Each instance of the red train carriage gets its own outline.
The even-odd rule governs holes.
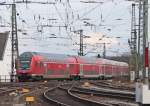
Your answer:
[[[66,79],[71,78],[78,77],[78,66],[79,66],[75,57],[67,56],[66,55],[54,54],[39,53],[33,52],[26,52],[21,55],[20,56],[20,66],[18,71],[17,69],[17,73],[19,80],[37,79],[47,78],[51,78],[55,79],[60,78],[58,79],[64,78]]]
[[[77,58],[79,65],[79,74],[80,78],[99,78],[101,74],[101,66],[97,63],[97,59],[93,57],[94,58],[88,57],[77,57]]]
[[[110,77],[111,79],[112,77],[125,76],[125,75],[128,75],[128,64],[123,62],[117,62],[117,61],[109,60],[109,62],[107,62],[109,64],[109,71],[107,72],[107,70],[105,70],[106,71],[106,75],[104,75]],[[108,61],[108,60],[107,60]]]
[[[59,54],[51,54],[32,52],[26,52],[20,55],[19,70],[17,70],[18,79],[21,81],[21,80],[38,79],[48,78],[49,79],[68,79],[91,78],[109,78],[128,75],[128,64],[123,62],[119,62],[105,59],[101,59],[92,57],[84,57],[74,56],[70,56]]]
[[[42,70],[43,74],[43,78],[54,79],[64,79],[77,78],[78,76],[78,65],[75,57],[72,57],[56,55],[52,54],[54,55],[51,57],[49,57],[40,61],[41,67],[43,71]]]

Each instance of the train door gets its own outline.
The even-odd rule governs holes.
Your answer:
[[[44,77],[46,77],[47,73],[47,63],[44,63],[44,73],[43,71]]]
[[[102,68],[103,66],[103,76],[105,76],[106,72],[106,67],[105,66],[107,65],[103,64]]]
[[[69,64],[69,73],[71,77],[76,78],[78,77],[78,72],[79,74],[78,70],[79,66],[78,68],[78,64],[76,64],[72,63],[74,64]]]
[[[75,70],[75,65],[73,64],[69,64],[69,71],[70,75],[73,75]]]
[[[109,75],[111,79],[112,76],[112,64],[109,64]]]
[[[70,74],[69,70],[70,72],[70,64],[67,64],[66,62],[66,72],[65,70],[64,75],[67,79],[68,78]]]
[[[114,65],[112,65],[112,77],[114,77]]]
[[[99,69],[99,77],[102,76],[102,66],[100,65],[98,65]]]
[[[83,77],[84,73],[83,75],[83,64],[80,64],[79,69],[79,73],[80,77]]]

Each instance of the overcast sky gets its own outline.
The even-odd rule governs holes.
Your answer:
[[[76,34],[72,31],[83,29],[83,34],[90,38],[84,38],[84,53],[88,55],[95,55],[99,52],[102,56],[103,48],[102,44],[97,43],[107,43],[107,55],[118,55],[129,52],[128,38],[130,38],[131,16],[131,6],[132,2],[130,2],[123,0],[94,0],[101,3],[84,3],[88,0],[33,0],[31,1],[47,2],[56,3],[54,4],[42,4],[38,3],[22,4],[23,3],[17,4],[17,21],[18,29],[19,43],[19,47],[20,53],[27,51],[35,51],[52,53],[71,54],[77,55],[77,53],[79,50],[79,34]],[[11,8],[8,6],[1,6],[0,9],[1,15],[0,20],[0,24],[9,27],[0,27],[1,30],[10,30],[10,22],[11,24],[10,18]],[[9,3],[13,0],[1,0],[1,2],[5,2]],[[68,27],[64,27],[66,24]],[[46,27],[50,25],[52,27]],[[120,37],[119,39],[115,37]],[[58,38],[51,38],[56,37]]]

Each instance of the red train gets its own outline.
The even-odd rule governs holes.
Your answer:
[[[17,73],[18,79],[21,81],[31,80],[36,79],[34,80],[47,79],[70,79],[95,78],[100,78],[100,79],[116,77],[123,76],[128,76],[128,65],[127,63],[114,61],[100,58],[90,57],[73,56],[58,54],[52,54],[33,52],[24,52],[24,53],[20,55],[18,68]]]

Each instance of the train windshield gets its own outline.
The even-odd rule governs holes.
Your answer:
[[[25,52],[20,55],[20,60],[19,58],[20,62],[20,69],[25,70],[31,69],[30,68],[30,66],[33,54],[29,52]]]
[[[30,61],[20,61],[20,67],[22,70],[26,70],[30,68]]]

